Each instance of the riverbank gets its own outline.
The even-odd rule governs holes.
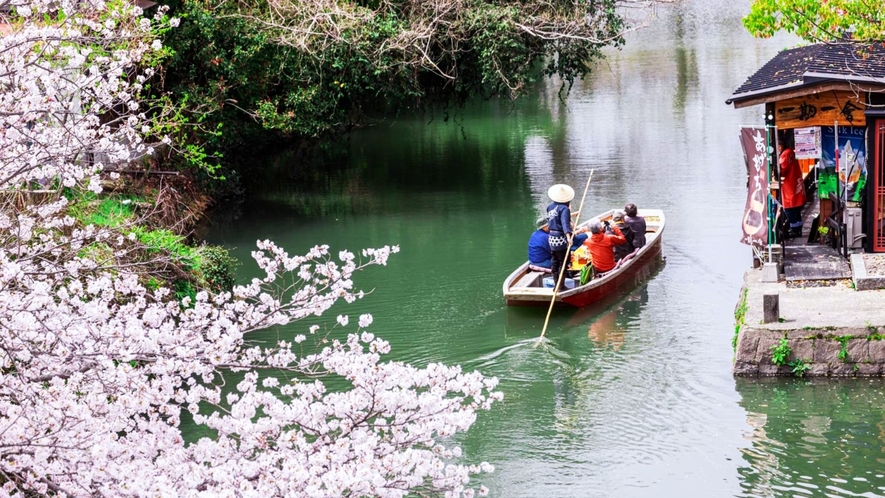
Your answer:
[[[176,298],[194,297],[199,290],[226,291],[231,289],[235,280],[235,269],[238,263],[225,248],[206,244],[193,233],[214,202],[187,172],[168,171],[160,172],[135,168],[102,174],[102,191],[98,194],[82,188],[65,188],[60,191],[49,191],[39,201],[43,203],[52,202],[62,195],[66,200],[65,212],[83,229],[90,227],[103,235],[99,240],[82,248],[79,255],[103,265],[138,268],[139,282],[151,291],[161,287],[171,288]],[[115,246],[104,243],[102,239],[117,239]]]
[[[762,281],[762,269],[746,271],[736,316],[737,336],[733,372],[735,376],[885,376],[885,290],[856,290],[853,281],[848,279],[828,281],[832,285],[795,287],[782,280],[775,283]],[[766,294],[778,296],[779,319],[765,324],[763,300]]]

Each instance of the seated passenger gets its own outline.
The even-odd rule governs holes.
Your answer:
[[[625,223],[625,212],[618,210],[612,216],[612,224],[621,231],[627,241],[614,247],[614,257],[616,262],[617,262],[632,254],[636,248],[634,245],[635,236],[633,231],[630,226]]]
[[[624,210],[626,215],[624,222],[631,228],[634,233],[634,239],[633,244],[636,249],[643,247],[646,243],[646,235],[647,227],[645,219],[637,215],[637,206],[631,203],[626,205]]]
[[[531,236],[528,243],[528,256],[530,268],[537,271],[551,272],[552,260],[552,250],[549,244],[549,231],[546,218],[541,218],[537,221],[538,229]],[[577,230],[571,249],[573,251],[582,245],[588,236],[582,228]]]
[[[619,228],[610,226],[608,222],[606,222],[605,230],[599,220],[593,219],[588,224],[591,235],[584,243],[591,253],[593,266],[597,272],[602,273],[612,270],[616,265],[614,258],[614,247],[627,241]]]

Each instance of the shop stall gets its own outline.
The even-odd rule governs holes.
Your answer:
[[[757,260],[763,260],[772,247],[824,245],[845,258],[852,252],[885,252],[885,111],[885,45],[871,46],[850,42],[811,45],[781,52],[746,80],[726,102],[737,108],[758,106],[761,112],[759,124],[743,127],[742,141],[750,175],[748,209],[759,206],[759,196],[753,194],[753,185],[764,185],[763,215],[766,219],[764,231],[749,233],[755,226],[744,223],[744,242],[754,246]],[[799,222],[785,215],[796,216],[797,211],[784,208],[795,202],[796,178],[800,179],[805,195],[800,231],[794,229]],[[802,176],[791,175],[784,159],[791,154],[780,153],[778,149],[787,149],[793,153]],[[756,144],[746,138],[748,128],[755,137]]]

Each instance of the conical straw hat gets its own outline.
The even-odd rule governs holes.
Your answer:
[[[574,197],[575,193],[572,187],[565,184],[555,184],[548,191],[548,195],[553,202],[565,203],[570,202]]]

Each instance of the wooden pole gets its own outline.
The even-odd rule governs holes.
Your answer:
[[[559,286],[561,285],[565,270],[569,263],[570,251],[572,243],[572,239],[570,237],[567,241],[567,260],[563,262],[558,278],[554,285],[553,294],[542,331],[537,344],[545,337],[546,332],[549,321],[558,293]],[[578,215],[575,221],[575,228],[579,225],[580,216],[582,211],[587,192],[592,178],[593,170],[591,169],[582,197],[581,202],[579,206]]]

